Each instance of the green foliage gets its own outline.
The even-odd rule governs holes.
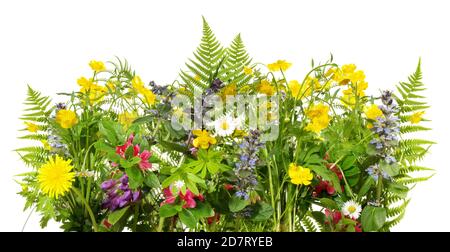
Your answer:
[[[248,200],[245,200],[239,197],[235,196],[233,196],[229,202],[229,208],[231,212],[238,212],[242,210],[249,204]]]
[[[47,96],[43,96],[40,92],[36,91],[29,86],[28,85],[27,97],[25,103],[25,112],[20,119],[25,122],[32,123],[38,125],[40,131],[43,132],[48,129],[49,125],[49,118],[52,111],[50,108],[51,99]],[[34,168],[38,168],[43,163],[47,160],[48,151],[44,147],[32,146],[20,148],[15,150],[20,156],[22,160],[26,165]],[[47,140],[49,134],[43,133],[31,133],[18,137],[21,139],[33,140],[40,141]]]
[[[429,140],[421,139],[408,138],[407,134],[422,132],[430,130],[430,128],[421,125],[413,124],[409,121],[414,112],[422,112],[429,107],[424,99],[426,97],[421,93],[426,90],[425,86],[422,82],[421,62],[420,60],[414,73],[408,77],[408,82],[401,82],[396,86],[400,96],[396,96],[396,100],[399,106],[400,110],[398,114],[401,123],[400,128],[400,134],[401,138],[396,153],[396,158],[399,160],[398,175],[393,177],[393,182],[387,184],[387,191],[384,195],[384,205],[385,205],[388,219],[380,231],[388,231],[394,226],[403,218],[407,206],[410,200],[406,198],[408,193],[416,183],[428,180],[433,175],[424,175],[428,172],[433,171],[433,169],[416,165],[416,162],[422,160],[429,149],[435,142]],[[419,173],[419,176],[411,176],[415,173]]]
[[[187,70],[180,73],[180,77],[187,89],[187,95],[192,99],[194,91],[204,92],[216,77],[230,84],[233,83],[240,87],[248,83],[252,77],[243,74],[243,67],[251,64],[251,59],[247,53],[240,34],[235,37],[228,48],[224,48],[216,38],[211,28],[203,17],[203,34],[200,45],[196,49],[193,59],[189,59],[186,64]]]
[[[51,100],[48,96],[44,96],[39,92],[35,90],[28,86],[28,91],[27,96],[28,96],[24,104],[28,107],[25,109],[26,113],[22,115],[21,120],[31,122],[42,123],[44,128],[48,124],[49,118],[52,111],[49,107]]]
[[[363,210],[361,214],[361,223],[364,231],[370,232],[371,231],[376,231],[380,229],[384,224],[386,221],[386,209],[381,207],[370,206],[366,206]]]
[[[224,62],[223,66],[219,71],[219,75],[222,80],[227,82],[236,84],[237,88],[239,88],[246,84],[250,81],[252,77],[250,75],[246,75],[243,71],[243,67],[251,65],[251,59],[246,50],[240,34],[238,34],[233,40],[230,45],[225,51],[226,55],[226,59]]]
[[[225,51],[216,38],[207,21],[203,17],[203,35],[200,44],[194,54],[194,59],[190,59],[186,65],[190,73],[183,71],[181,72],[180,77],[187,86],[188,90],[192,93],[196,90],[203,91],[208,88],[210,84],[217,75],[217,71],[220,66],[219,64],[224,60],[224,55]]]

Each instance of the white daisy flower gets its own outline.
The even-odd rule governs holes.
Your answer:
[[[218,136],[228,136],[232,134],[236,128],[235,120],[233,120],[231,116],[227,115],[218,119],[213,123],[215,131]]]
[[[344,215],[349,217],[353,219],[357,219],[360,215],[361,211],[361,207],[359,204],[352,200],[345,202],[342,208],[342,211]]]
[[[181,190],[181,188],[185,185],[184,181],[180,180],[178,180],[174,182],[174,186],[179,190]]]

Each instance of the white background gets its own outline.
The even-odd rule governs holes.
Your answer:
[[[146,82],[154,80],[158,83],[172,82],[187,58],[191,56],[200,39],[202,28],[201,15],[205,16],[219,39],[225,44],[229,43],[237,32],[241,32],[249,52],[255,61],[269,63],[278,59],[285,59],[293,63],[293,68],[288,71],[288,78],[301,79],[309,68],[310,60],[325,61],[332,52],[338,64],[353,63],[365,71],[372,93],[384,88],[392,88],[398,81],[403,80],[415,69],[419,57],[422,57],[424,81],[428,86],[427,95],[432,106],[425,116],[433,121],[430,125],[435,129],[426,136],[439,142],[422,164],[436,168],[436,175],[429,181],[418,185],[411,194],[412,200],[403,222],[394,229],[398,231],[450,231],[450,222],[448,216],[450,187],[448,114],[450,90],[448,81],[450,50],[449,28],[450,20],[448,1],[309,1],[230,1],[111,1],[28,1],[17,0],[0,2],[0,97],[2,115],[0,120],[0,194],[0,231],[20,231],[29,212],[22,212],[24,200],[15,193],[21,189],[13,182],[13,175],[26,171],[18,157],[12,150],[25,144],[17,139],[18,130],[24,126],[18,119],[23,109],[22,102],[25,98],[27,83],[47,95],[52,95],[57,92],[77,89],[76,78],[91,73],[87,64],[90,59],[111,60],[114,56],[125,57]],[[24,231],[40,231],[37,215],[33,215]],[[57,223],[51,223],[44,231],[59,231]]]

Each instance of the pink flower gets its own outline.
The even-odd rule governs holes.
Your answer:
[[[134,139],[134,135],[132,133],[124,145],[118,146],[116,148],[116,153],[120,155],[122,158],[126,158],[125,154],[128,148],[132,146],[133,148],[133,155],[134,157],[138,157],[141,159],[139,163],[139,168],[142,170],[146,170],[151,169],[152,165],[149,161],[149,157],[150,158],[152,154],[149,150],[144,150],[141,154],[140,151],[140,146],[138,145],[133,145],[132,143]],[[119,164],[113,163],[112,164],[113,166],[117,166]]]
[[[125,158],[125,154],[127,149],[131,146],[134,139],[134,135],[132,133],[124,145],[118,146],[116,148],[116,153],[120,155],[123,158]]]
[[[196,207],[196,203],[194,197],[195,197],[193,193],[188,189],[187,189],[185,194],[183,195],[180,191],[179,197],[186,202],[185,203],[183,206],[183,208],[194,208]]]
[[[161,205],[168,204],[172,204],[174,203],[176,198],[171,191],[170,188],[165,188],[163,191],[164,197],[165,195],[165,199],[161,204]]]

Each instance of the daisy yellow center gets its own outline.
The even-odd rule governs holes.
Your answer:
[[[352,205],[353,206],[349,206],[348,209],[348,210],[350,213],[354,213],[356,211],[356,207]]]
[[[227,130],[229,128],[229,124],[225,121],[223,123],[222,121],[221,127],[223,130]]]

